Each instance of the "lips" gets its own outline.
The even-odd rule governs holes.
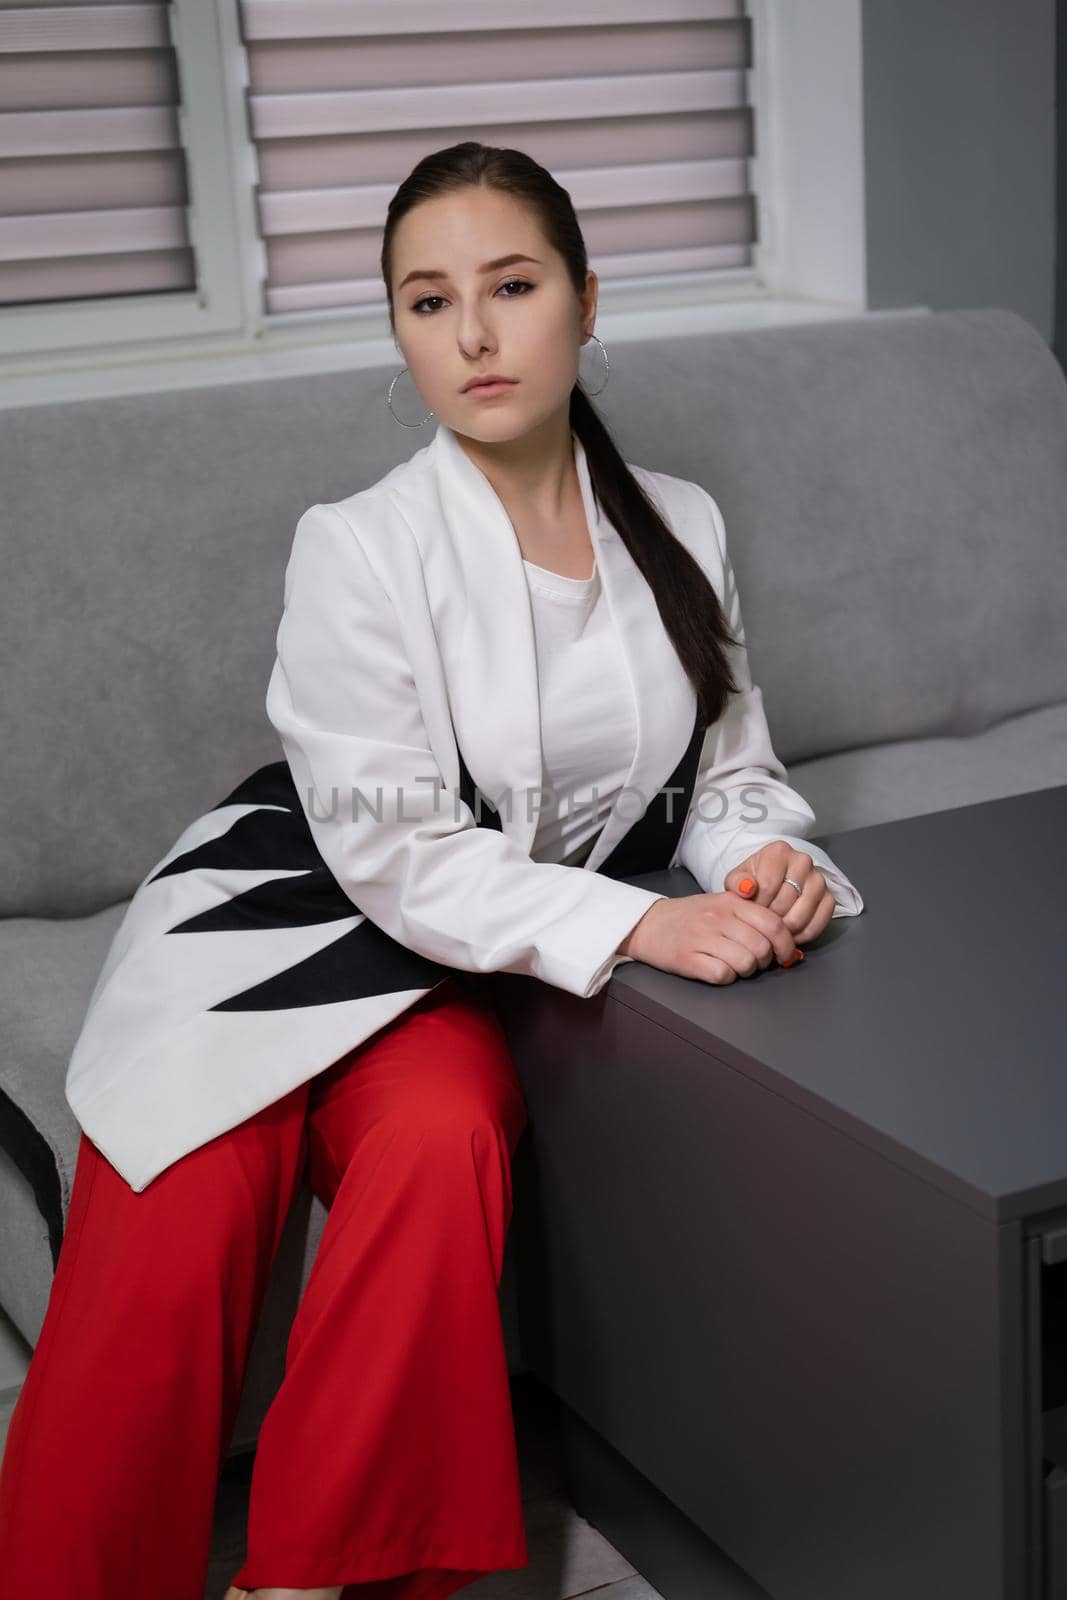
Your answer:
[[[487,377],[474,380],[465,385],[462,392],[468,393],[475,392],[480,389],[504,385],[512,385],[517,381],[501,377]]]

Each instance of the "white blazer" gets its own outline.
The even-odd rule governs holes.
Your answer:
[[[637,739],[626,785],[581,868],[531,859],[543,762],[535,639],[521,549],[501,500],[443,423],[432,441],[369,488],[305,512],[296,525],[266,706],[286,758],[260,770],[188,827],[137,888],[100,973],[67,1071],[66,1098],[84,1130],[137,1192],[176,1159],[271,1104],[395,1018],[455,971],[525,973],[584,998],[599,992],[620,960],[616,947],[659,895],[621,880],[658,867],[684,864],[704,891],[720,891],[727,871],[769,839],[783,837],[810,854],[835,896],[835,916],[862,912],[860,893],[809,836],[816,819],[772,751],[759,688],[751,684],[738,598],[718,505],[697,483],[630,465],[716,589],[737,642],[730,655],[741,691],[706,733],[698,724],[696,696],[664,628],[651,591],[619,535],[596,505],[583,445],[572,439],[589,532],[635,700]]]

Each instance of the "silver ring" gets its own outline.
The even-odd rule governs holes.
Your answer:
[[[802,894],[802,886],[790,877],[784,877],[784,883],[788,884],[794,888],[798,894]]]

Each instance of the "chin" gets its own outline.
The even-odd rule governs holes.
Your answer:
[[[524,418],[520,419],[513,415],[506,416],[501,415],[480,417],[470,415],[452,421],[445,417],[440,418],[454,431],[483,442],[504,442],[521,437],[529,431],[530,423]]]

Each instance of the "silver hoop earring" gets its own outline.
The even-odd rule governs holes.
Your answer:
[[[606,387],[609,380],[610,372],[610,365],[608,361],[607,352],[602,340],[595,333],[590,336],[600,347],[604,358],[605,368],[605,374],[604,379],[599,388],[593,391],[586,389],[586,394],[590,397],[594,397],[602,393]]]
[[[392,404],[392,395],[397,382],[404,372],[410,370],[405,365],[396,375],[390,385],[387,397],[387,405],[395,420],[406,428],[419,428],[435,414],[431,409],[420,422],[414,423],[405,422],[395,414]]]

